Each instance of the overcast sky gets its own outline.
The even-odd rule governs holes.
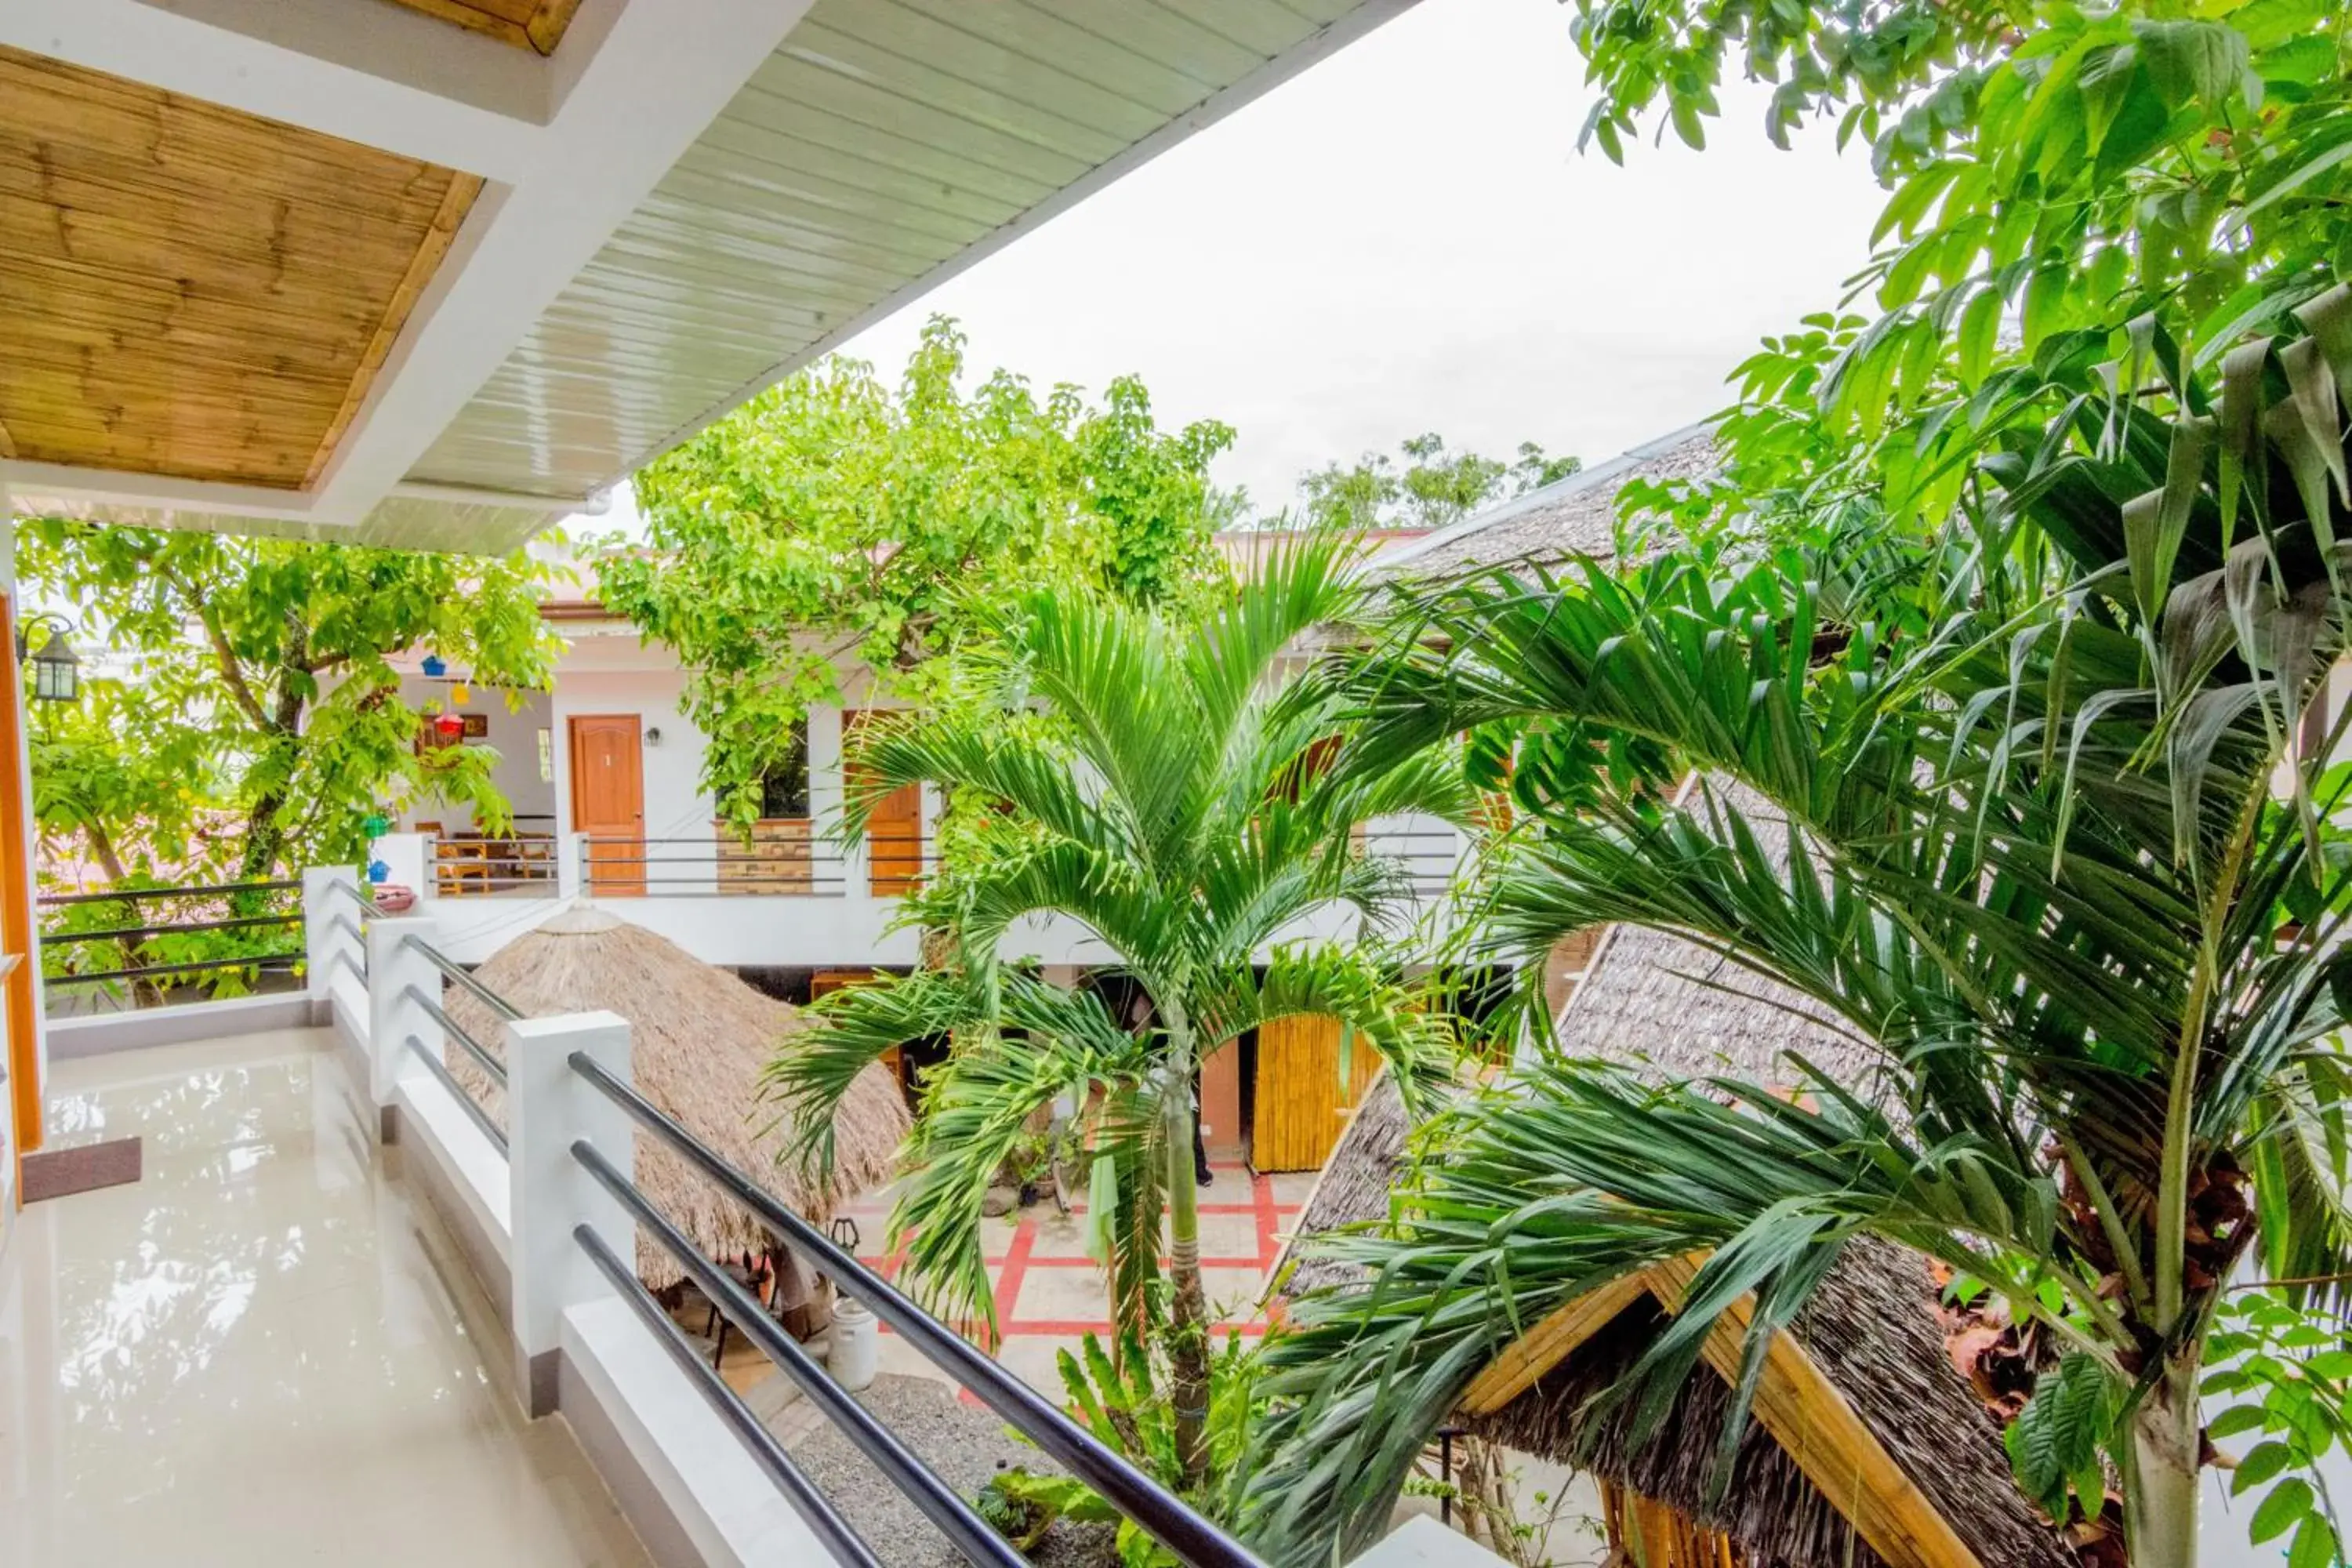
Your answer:
[[[1759,339],[1838,300],[1882,200],[1861,153],[1839,159],[1824,135],[1783,154],[1762,140],[1760,91],[1735,89],[1706,153],[1643,145],[1622,170],[1573,144],[1590,98],[1568,35],[1571,12],[1555,0],[1426,0],[1412,11],[980,263],[849,345],[894,378],[931,311],[961,319],[974,363],[1098,390],[1120,373],[1143,376],[1163,426],[1212,416],[1237,426],[1240,439],[1217,473],[1267,509],[1288,501],[1301,472],[1427,430],[1498,456],[1528,439],[1594,460],[1708,414],[1727,401],[1723,377]]]

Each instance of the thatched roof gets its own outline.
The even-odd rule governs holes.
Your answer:
[[[1361,1273],[1360,1266],[1345,1263],[1310,1248],[1298,1250],[1296,1243],[1344,1226],[1388,1216],[1404,1159],[1410,1128],[1402,1098],[1391,1077],[1384,1068],[1366,1091],[1340,1139],[1320,1172],[1294,1226],[1293,1236],[1269,1271],[1282,1295],[1296,1296],[1315,1289],[1349,1282]],[[1285,1268],[1296,1257],[1296,1268]]]
[[[605,1009],[632,1024],[632,1069],[636,1089],[726,1159],[813,1220],[827,1219],[841,1202],[892,1180],[909,1121],[900,1091],[885,1068],[869,1065],[856,1081],[836,1119],[836,1159],[827,1182],[812,1186],[793,1166],[777,1164],[787,1136],[760,1096],[759,1075],[797,1027],[797,1012],[663,938],[600,909],[575,905],[510,942],[477,969],[477,979],[530,1017]],[[641,1132],[635,1144],[635,1181],[653,1200],[716,1258],[767,1249],[770,1238],[756,1221],[665,1146]],[[445,1005],[456,1023],[497,1056],[503,1033],[485,1003],[454,986]],[[503,1096],[457,1043],[445,1047],[449,1067],[503,1127]],[[636,1253],[640,1278],[659,1289],[683,1278],[667,1255],[641,1235]]]
[[[1520,562],[1549,565],[1580,555],[1607,560],[1614,552],[1619,494],[1628,481],[1638,479],[1661,482],[1711,478],[1721,465],[1708,424],[1683,428],[1557,482],[1477,514],[1389,555],[1377,565],[1381,574],[1398,577],[1451,577],[1488,566]]]
[[[1737,963],[1680,937],[1646,928],[1619,924],[1604,933],[1580,984],[1559,1016],[1554,1041],[1560,1055],[1646,1065],[1648,1075],[1664,1081],[1717,1076],[1736,1077],[1776,1087],[1794,1084],[1800,1075],[1792,1052],[1853,1092],[1871,1099],[1882,1064],[1875,1051],[1842,1030],[1817,1004]],[[1751,790],[1714,785],[1717,796],[1754,827],[1766,852],[1782,866],[1782,817]],[[1682,804],[1703,813],[1702,784],[1694,780],[1679,793]]]
[[[1790,1331],[1808,1357],[1984,1568],[2080,1568],[2077,1557],[2031,1509],[2011,1479],[1998,1425],[1951,1366],[1934,1310],[1934,1290],[1924,1259],[1891,1243],[1859,1237]],[[1639,1355],[1663,1323],[1662,1309],[1647,1299],[1619,1315],[1498,1412],[1467,1419],[1470,1428],[1514,1448],[1576,1464],[1712,1526],[1738,1544],[1745,1568],[1885,1568],[1885,1563],[1758,1419],[1747,1426],[1731,1481],[1716,1510],[1704,1504],[1730,1395],[1728,1383],[1702,1370],[1686,1380],[1654,1440],[1636,1446],[1628,1441],[1629,1409],[1622,1403],[1596,1415],[1591,1401]]]

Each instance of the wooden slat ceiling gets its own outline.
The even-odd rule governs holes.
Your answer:
[[[0,457],[295,489],[315,482],[482,183],[471,176],[7,48],[0,48]]]
[[[394,4],[543,56],[552,53],[570,24],[579,0],[389,0]]]

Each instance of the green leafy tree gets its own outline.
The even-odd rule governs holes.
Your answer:
[[[1555,1060],[1454,1123],[1402,1233],[1341,1243],[1381,1284],[1303,1303],[1270,1389],[1291,1397],[1253,1527],[1282,1563],[1320,1562],[1378,1530],[1417,1438],[1522,1326],[1600,1284],[1694,1252],[1706,1255],[1685,1305],[1613,1392],[1654,1423],[1725,1307],[1754,1295],[1725,1465],[1770,1333],[1793,1317],[1853,1237],[1872,1234],[1927,1253],[1997,1292],[2056,1352],[2011,1438],[2021,1482],[2053,1508],[2119,1474],[2130,1560],[2140,1568],[2185,1568],[2196,1562],[2204,1379],[2230,1279],[2251,1262],[2305,1304],[2338,1296],[2347,1273],[2346,1070],[2336,1040],[2352,1002],[2352,858],[2336,825],[2352,798],[2352,769],[2327,767],[2347,720],[2313,741],[2301,726],[2345,647],[2352,516],[2343,387],[2352,386],[2352,289],[2303,306],[2310,337],[2232,356],[2220,384],[2181,378],[2176,356],[2072,365],[2062,421],[2007,441],[1969,477],[1969,553],[1919,542],[1945,609],[1902,630],[1828,610],[1822,561],[1779,552],[1742,571],[1673,555],[1616,577],[1591,565],[1560,581],[1496,576],[1430,592],[1396,657],[1367,673],[1364,766],[1497,727],[1522,741],[1512,788],[1531,823],[1496,866],[1486,942],[1530,967],[1565,932],[1618,921],[1671,931],[1798,993],[1879,1061],[1877,1084],[1835,1082],[1797,1062],[1802,1098],[1734,1079],[1655,1089],[1609,1065]],[[2300,1478],[2268,1490],[2250,1524],[2301,1568],[2334,1562],[2341,1536],[2319,1488]],[[1706,781],[1686,801],[1572,788],[1610,738],[1658,746]],[[2228,1386],[2327,1384],[2273,1357],[2266,1368],[2230,1324]],[[2340,1420],[2298,1426],[2304,1458],[2334,1444]],[[2284,1444],[2263,1459],[2271,1482],[2299,1453]]]
[[[1803,124],[1833,121],[1840,146],[1862,142],[1888,195],[1853,300],[1827,354],[1769,348],[1743,369],[1743,410],[1725,426],[1724,504],[1737,507],[1804,489],[1865,491],[1894,519],[1938,529],[2004,433],[2045,427],[2058,414],[2035,359],[2071,333],[2132,331],[2144,346],[2160,331],[2190,373],[2207,374],[2248,336],[2296,331],[2290,312],[2341,279],[2351,262],[2352,101],[2347,99],[2352,23],[2334,0],[2224,0],[2191,6],[2141,0],[2111,5],[1918,1],[1858,7],[1833,0],[1579,0],[1575,36],[1597,92],[1584,135],[1614,160],[1653,117],[1699,147],[1727,68],[1776,83],[1765,129],[1781,145]]]
[[[1000,630],[997,708],[950,709],[881,728],[860,743],[861,786],[848,807],[852,830],[888,791],[920,781],[995,804],[1028,837],[968,869],[947,926],[957,939],[951,963],[826,998],[771,1072],[789,1121],[814,1130],[803,1156],[823,1159],[834,1107],[866,1064],[902,1042],[952,1036],[955,1051],[930,1082],[891,1226],[915,1287],[950,1316],[993,1321],[981,1230],[983,1193],[1038,1114],[1061,1102],[1076,1105],[1092,1165],[1089,1225],[1111,1275],[1116,1325],[1140,1339],[1164,1330],[1181,1471],[1191,1487],[1202,1479],[1209,1347],[1192,1165],[1195,1074],[1206,1055],[1265,1021],[1305,1014],[1339,1018],[1353,1049],[1378,1050],[1412,1086],[1443,1057],[1443,1033],[1365,948],[1282,940],[1300,918],[1336,905],[1386,921],[1408,890],[1402,866],[1353,849],[1349,829],[1370,817],[1415,808],[1462,816],[1471,805],[1458,760],[1438,752],[1370,782],[1344,782],[1325,763],[1341,729],[1339,690],[1292,662],[1294,644],[1318,627],[1348,620],[1358,601],[1351,552],[1328,535],[1286,540],[1227,595],[1158,613],[1083,587],[1038,588],[1013,602]],[[1116,1017],[1094,991],[1065,992],[999,962],[999,944],[1025,919],[1048,914],[1082,925],[1139,984],[1150,1005],[1147,1021]],[[1171,1258],[1166,1324],[1154,1310],[1163,1250]],[[1014,719],[1031,701],[1048,709],[1053,723]]]
[[[1206,468],[1234,434],[1213,421],[1160,432],[1140,381],[1122,377],[1091,407],[1074,387],[1057,386],[1041,401],[1024,380],[1002,370],[965,393],[965,338],[950,320],[931,320],[895,395],[861,362],[837,359],[791,377],[642,471],[635,483],[648,525],[648,549],[611,554],[598,569],[604,601],[677,652],[687,670],[686,704],[710,740],[703,782],[734,818],[757,816],[761,784],[812,704],[841,700],[839,658],[853,654],[895,694],[918,701],[945,700],[954,687],[958,654],[987,624],[991,608],[1038,582],[1086,583],[1148,605],[1195,593],[1213,574]]]
[[[1402,467],[1382,453],[1368,452],[1350,467],[1331,463],[1301,478],[1298,488],[1301,503],[1298,522],[1305,526],[1361,531],[1389,528],[1438,529],[1465,518],[1507,492],[1519,494],[1570,476],[1581,467],[1577,458],[1548,456],[1536,442],[1521,443],[1516,462],[1507,463],[1467,451],[1451,451],[1440,435],[1426,432],[1401,442]]]
[[[522,555],[499,560],[179,531],[129,529],[51,518],[16,524],[17,571],[35,597],[75,605],[83,636],[125,654],[134,669],[124,682],[93,681],[89,704],[79,714],[39,712],[35,731],[37,813],[43,831],[84,847],[109,871],[198,873],[248,880],[291,873],[307,862],[354,859],[364,844],[363,819],[393,793],[425,793],[470,803],[483,820],[497,822],[507,808],[488,776],[497,757],[485,747],[417,749],[424,713],[401,697],[392,656],[419,647],[434,648],[485,688],[544,687],[556,645],[537,615],[542,569]]]

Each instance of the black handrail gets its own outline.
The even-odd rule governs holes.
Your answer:
[[[58,907],[78,904],[173,897],[215,896],[247,892],[299,889],[299,881],[281,879],[236,883],[121,889],[110,891],[41,895],[36,901],[42,907]]]
[[[425,1047],[417,1036],[411,1034],[405,1037],[404,1045],[414,1051],[442,1087],[448,1092],[503,1156],[509,1152],[509,1138],[482,1107],[467,1093],[446,1064]]]
[[[523,1016],[517,1007],[488,988],[469,973],[414,934],[403,938],[404,945],[414,949],[422,954],[446,975],[482,1001],[508,1021],[520,1020]]]
[[[703,1293],[800,1388],[805,1396],[966,1558],[982,1568],[1028,1568],[1023,1555],[886,1426],[837,1384],[761,1308],[757,1299],[708,1262],[700,1249],[584,1139],[572,1143],[572,1155],[673,1258]]]
[[[506,1088],[508,1076],[505,1067],[466,1030],[455,1021],[435,1000],[413,984],[404,988],[404,995],[415,1002],[452,1037],[467,1051],[482,1069],[502,1090]]]
[[[684,1333],[630,1268],[623,1264],[591,1227],[583,1224],[573,1230],[577,1242],[657,1339],[718,1415],[730,1426],[830,1552],[834,1561],[856,1568],[881,1568],[880,1562],[824,1494],[806,1479],[779,1441],[688,1341]]]
[[[280,915],[257,916],[160,925],[118,928],[84,931],[43,931],[39,937],[44,946],[51,946],[110,940],[131,940],[173,933],[246,929],[298,924],[305,918],[300,912]]]
[[[929,1361],[947,1373],[1047,1454],[1192,1568],[1264,1568],[1259,1560],[1154,1479],[1103,1444],[1044,1396],[914,1303],[819,1230],[702,1144],[691,1133],[586,1054],[574,1050],[567,1063],[646,1129],[659,1137],[824,1275],[865,1304]]]
[[[247,968],[261,969],[301,962],[305,955],[299,952],[281,952],[170,963],[109,971],[48,974],[43,977],[44,986],[89,984],[124,979],[141,979],[190,973],[230,971]]]

